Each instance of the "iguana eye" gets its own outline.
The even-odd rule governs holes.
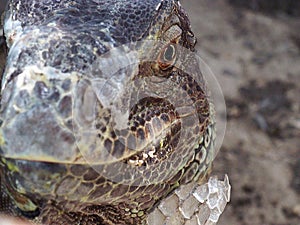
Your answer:
[[[159,55],[158,59],[158,63],[161,69],[164,70],[168,69],[169,68],[174,65],[176,58],[176,48],[174,44],[171,43],[164,47]]]

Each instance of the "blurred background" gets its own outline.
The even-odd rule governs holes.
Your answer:
[[[5,41],[3,37],[3,32],[2,28],[3,24],[3,13],[5,9],[7,2],[7,0],[0,0],[0,32],[0,73],[2,76],[2,72],[4,68],[5,57],[6,55],[6,51],[4,43]]]
[[[225,97],[227,108],[227,128],[223,145],[215,161],[213,173],[221,177],[228,173],[232,186],[232,198],[220,220],[219,225],[300,225],[300,219],[300,0],[180,0],[190,17],[194,33],[198,38],[198,53],[211,68],[220,83]],[[0,71],[3,67],[5,51],[1,47],[0,56]],[[6,0],[0,0],[0,13],[4,8]],[[2,41],[0,36],[0,46]]]
[[[214,173],[221,177],[227,172],[232,185],[232,198],[220,220],[219,225],[300,225],[300,219],[300,0],[180,0],[190,17],[193,30],[198,39],[198,53],[211,68],[220,83],[225,97],[227,108],[227,128],[222,147],[214,163]]]
[[[7,1],[8,0],[0,0],[0,12],[2,13],[4,11]]]

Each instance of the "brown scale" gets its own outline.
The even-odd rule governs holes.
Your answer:
[[[178,129],[174,129],[174,126],[180,126],[180,121],[178,121],[178,115],[174,109],[175,108],[166,101],[162,99],[149,97],[149,98],[144,99],[135,106],[131,113],[129,117],[129,125],[132,132],[136,134],[137,137],[143,139],[141,140],[147,139],[154,138],[154,134],[166,129],[167,128],[167,133],[156,146],[150,146],[142,152],[135,155],[125,160],[126,163],[133,165],[144,166],[153,164],[157,163],[166,158],[171,153],[172,149],[169,145],[170,140],[172,136],[175,136]]]
[[[16,207],[13,203],[12,199],[11,198],[8,194],[3,180],[4,178],[0,171],[0,213],[9,215],[12,214],[12,215],[15,213],[11,213],[15,211],[16,211]]]
[[[208,103],[209,96],[207,96],[206,90],[203,90],[203,89],[194,78],[187,74],[182,71],[178,70],[177,73],[172,72],[171,78],[172,80],[182,87],[182,89],[186,91],[191,99],[193,101],[196,108],[200,124],[204,124],[206,119],[208,119],[210,115],[209,114],[209,101]]]
[[[189,97],[193,102],[194,106],[196,109],[199,121],[199,126],[194,127],[196,131],[200,136],[204,134],[206,129],[210,121],[210,118],[208,97],[203,88],[206,85],[202,84],[200,85],[189,75],[178,69],[172,71],[172,66],[171,68],[167,68],[165,61],[164,64],[156,64],[160,66],[150,65],[152,69],[152,73],[146,73],[149,74],[155,74],[155,69],[163,65],[165,71],[161,72],[160,70],[160,74],[166,74],[163,76],[168,76],[168,79],[171,79],[186,92]],[[170,145],[170,137],[173,137],[173,140],[177,140],[175,137],[177,132],[180,132],[180,126],[172,126],[173,133],[172,131],[170,136],[167,134],[162,141],[160,146],[153,146],[148,150],[147,150],[142,153],[133,156],[126,160],[127,162],[131,162],[131,164],[138,166],[144,166],[150,164],[156,163],[166,158],[172,151],[177,145]],[[191,165],[189,162],[185,169],[186,177],[190,177],[192,174],[196,174],[199,166],[198,162],[192,163],[193,159],[191,159]],[[131,116],[130,119],[137,118],[138,122],[134,122],[131,131],[137,131],[139,126],[144,126],[144,119],[142,119],[138,116]],[[161,114],[168,122],[168,112]],[[152,112],[156,111],[151,109],[152,115],[160,116],[159,112],[156,114]],[[146,121],[151,121],[151,116],[147,115],[146,117]],[[195,155],[199,153],[196,148],[195,150]],[[183,179],[183,183],[187,183],[186,179]],[[148,68],[144,65],[139,68]],[[162,56],[160,54],[158,60],[160,60]],[[146,113],[142,113],[143,118]],[[148,157],[150,152],[152,157]],[[174,131],[174,130],[178,129],[175,133]],[[182,174],[180,171],[178,174]],[[143,123],[138,123],[141,121]],[[204,82],[203,80],[200,81]]]
[[[171,126],[171,132],[164,137],[159,144],[151,147],[138,154],[136,154],[125,160],[127,163],[138,166],[143,166],[157,163],[166,158],[172,153],[176,146],[176,134],[180,133],[180,119],[175,109],[175,107],[170,104],[172,111],[163,105],[165,104],[159,105],[159,103],[167,100],[149,98],[149,99],[136,105],[140,106],[132,111],[129,118],[131,122],[131,131],[136,132],[138,136],[145,138],[149,137],[149,132],[146,131],[153,129],[153,123],[155,118],[160,117],[160,121],[172,124],[175,112],[175,118],[179,121]],[[154,71],[161,66],[163,66],[165,71],[159,70],[160,76],[163,74],[174,82],[182,89],[193,102],[195,108],[199,119],[199,125],[194,128],[195,132],[200,136],[203,135],[205,130],[209,123],[210,119],[208,96],[207,95],[202,87],[193,78],[179,69],[173,70],[172,69],[171,61],[170,64],[171,68],[166,68],[166,63],[163,64],[147,63],[139,68],[143,68],[138,75],[139,77],[143,76],[145,68],[150,67],[152,68],[152,73],[147,73],[147,76],[157,73]],[[158,105],[157,110],[153,108],[156,103]],[[184,105],[184,99],[181,103],[179,98],[179,104]],[[157,60],[161,60],[162,55],[159,55]],[[191,134],[191,140],[195,139]],[[173,139],[173,144],[170,143],[171,139]],[[196,121],[191,121],[189,123],[193,123]],[[193,126],[193,124],[188,125]]]

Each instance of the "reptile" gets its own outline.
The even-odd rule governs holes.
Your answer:
[[[194,182],[200,184],[206,181],[210,172],[214,154],[215,124],[214,111],[205,82],[194,54],[196,41],[187,15],[178,0],[25,0],[10,0],[5,14],[4,30],[8,52],[5,70],[2,76],[1,89],[0,165],[1,193],[0,209],[13,215],[27,218],[36,223],[49,224],[146,224],[148,215],[165,199],[173,195],[176,189]]]

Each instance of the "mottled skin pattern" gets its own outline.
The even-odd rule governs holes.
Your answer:
[[[60,1],[46,0],[11,0],[6,14],[5,29],[9,52],[5,71],[2,80],[1,101],[0,160],[0,175],[4,190],[0,204],[1,211],[9,211],[15,215],[24,216],[45,224],[144,224],[147,215],[159,201],[169,194],[177,187],[193,180],[203,181],[210,169],[213,153],[212,137],[214,132],[214,122],[212,112],[204,82],[196,62],[191,56],[177,54],[176,45],[181,46],[193,52],[196,40],[191,30],[188,18],[178,1],[173,0],[125,0],[64,0]],[[155,56],[155,61],[140,62],[135,70],[121,70],[116,74],[122,78],[118,81],[112,80],[113,75],[107,74],[105,65],[111,66],[117,63],[113,54],[110,50],[121,45],[146,40],[161,41],[159,45],[150,47],[145,44],[131,44],[139,54]],[[114,116],[115,108],[100,101],[110,99],[103,96],[107,93],[114,93],[113,85],[108,85],[108,90],[97,99],[89,91],[95,79],[117,82],[121,94],[115,96],[114,105],[134,101],[126,119],[127,129],[113,129],[118,120]],[[163,90],[152,83],[163,79],[166,84],[175,85],[177,106],[163,96]],[[95,121],[92,125],[96,133],[86,139],[76,136],[82,129],[90,126],[86,110],[94,104]],[[183,61],[182,65],[194,65],[193,71],[201,79],[196,79],[189,74],[174,66],[176,60]],[[142,85],[146,91],[155,91],[156,96],[132,99],[131,92],[137,93]],[[188,105],[193,105],[194,109],[184,119],[178,110],[178,105],[185,111],[189,110]],[[117,53],[122,56],[126,50],[122,47]],[[96,146],[88,140],[95,140]],[[173,95],[174,89],[168,95]]]

